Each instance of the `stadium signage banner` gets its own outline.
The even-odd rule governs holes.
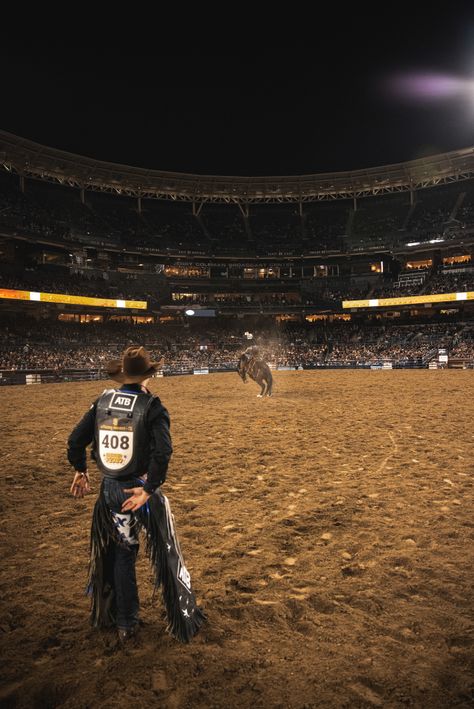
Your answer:
[[[70,295],[66,294],[49,293],[4,289],[0,289],[0,298],[52,303],[82,305],[98,307],[140,309],[146,310],[147,306],[147,301],[138,301],[115,299],[106,299],[83,296]]]
[[[287,266],[294,265],[295,261],[275,262],[276,261],[270,262],[271,257],[264,260],[260,259],[258,260],[238,262],[232,261],[216,261],[212,260],[202,261],[180,261],[174,265],[183,266],[190,266],[206,268],[210,266],[226,267],[230,266],[243,267],[249,267],[254,268],[272,266],[281,266],[282,264]]]
[[[414,305],[423,304],[442,303],[451,301],[474,300],[474,291],[472,292],[435,294],[427,295],[399,297],[358,300],[349,300],[341,302],[344,309],[357,308],[362,308],[391,306]]]

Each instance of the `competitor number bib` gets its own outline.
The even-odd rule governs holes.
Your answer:
[[[133,455],[133,448],[134,436],[133,431],[99,429],[99,455],[102,462],[106,468],[116,471],[123,469],[130,463]]]

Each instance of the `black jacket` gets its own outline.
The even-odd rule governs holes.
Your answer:
[[[173,451],[170,434],[170,418],[167,410],[161,403],[160,398],[154,397],[146,416],[145,422],[152,444],[147,469],[147,481],[144,486],[146,492],[151,493],[165,481],[169,462]],[[68,439],[68,460],[77,471],[83,472],[87,469],[86,454],[86,448],[94,439],[95,419],[97,399],[71,433]],[[142,389],[140,384],[124,384],[119,390],[141,393]]]

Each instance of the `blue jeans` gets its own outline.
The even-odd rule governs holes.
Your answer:
[[[122,513],[121,509],[123,502],[130,497],[123,490],[143,485],[143,480],[135,479],[126,481],[104,477],[103,489],[105,500],[112,513],[116,528],[121,538],[121,543],[111,543],[110,548],[111,580],[113,580],[115,594],[116,616],[116,624],[118,628],[130,628],[137,625],[139,621],[139,600],[136,580],[135,563],[139,548],[136,518],[133,513]]]

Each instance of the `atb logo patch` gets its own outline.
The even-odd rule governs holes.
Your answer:
[[[134,436],[133,431],[119,431],[115,432],[110,430],[99,429],[99,455],[102,462],[107,469],[117,471],[126,467],[131,461],[133,454],[133,444]]]
[[[130,394],[123,392],[116,392],[113,396],[111,401],[110,408],[114,410],[124,411],[128,413],[132,412],[136,402],[138,395],[134,394]]]
[[[191,592],[191,578],[189,573],[183,563],[179,559],[178,565],[178,569],[177,578],[188,591]]]

